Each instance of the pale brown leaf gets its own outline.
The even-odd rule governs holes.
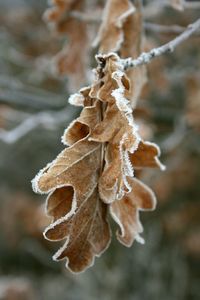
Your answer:
[[[94,186],[94,189],[88,197],[76,208],[76,213],[68,218],[64,217],[61,222],[55,222],[45,229],[45,234],[46,238],[52,241],[60,240],[66,238],[66,241],[54,256],[54,260],[60,260],[67,257],[67,262],[66,266],[73,272],[81,272],[93,264],[95,256],[100,256],[103,251],[109,246],[110,240],[110,232],[109,225],[107,221],[107,206],[99,199],[97,187]],[[65,208],[67,205],[67,201],[65,187],[63,190],[59,190],[56,195],[51,195],[61,202],[65,201]],[[54,209],[54,215],[57,214],[58,208]]]
[[[72,272],[79,272],[83,271],[93,264],[95,256],[99,256],[108,246],[110,242],[110,231],[107,219],[107,213],[109,206],[112,217],[120,226],[122,233],[118,234],[118,238],[123,244],[130,246],[135,238],[140,241],[139,234],[142,228],[138,218],[138,210],[143,209],[153,209],[155,205],[155,198],[151,190],[134,178],[133,165],[137,168],[152,167],[162,167],[158,160],[159,150],[155,144],[143,142],[138,133],[133,114],[130,97],[130,81],[123,69],[120,58],[117,54],[112,53],[105,55],[98,55],[97,59],[99,64],[97,68],[96,79],[92,85],[81,90],[76,94],[70,97],[70,103],[84,107],[79,117],[71,123],[64,133],[61,141],[69,147],[61,152],[54,161],[41,170],[33,181],[33,187],[36,192],[49,194],[46,207],[48,215],[52,217],[52,222],[45,230],[45,237],[52,241],[58,241],[65,240],[64,244],[54,256],[54,260],[67,259],[66,265]]]
[[[160,152],[160,151],[159,147],[156,144],[148,142],[140,141],[140,142],[137,149],[134,153],[128,155],[133,166],[133,168],[153,168],[157,167],[164,171],[165,167],[159,160]]]
[[[132,5],[130,1],[126,0],[123,1],[119,0],[108,0],[106,3],[105,9],[103,15],[103,21],[101,26],[97,37],[94,43],[95,45],[100,44],[99,52],[102,53],[115,52],[119,50],[121,45],[124,42],[123,23],[125,22],[129,15],[133,14],[135,10],[134,6]]]
[[[51,224],[45,229],[45,237],[50,240],[55,241],[66,239],[66,241],[60,250],[55,254],[54,258],[57,259],[67,258],[67,267],[74,272],[81,272],[93,264],[94,257],[100,255],[107,247],[110,241],[110,230],[106,219],[107,213],[107,207],[99,198],[97,185],[100,169],[101,149],[99,143],[88,141],[88,137],[91,129],[99,120],[98,115],[99,111],[97,103],[91,106],[86,106],[83,110],[79,118],[68,127],[63,137],[63,141],[71,146],[62,151],[54,161],[39,173],[36,177],[33,183],[35,190],[43,193],[47,193],[51,192],[47,200],[47,212],[53,219]],[[86,132],[84,126],[89,127]]]
[[[119,53],[120,57],[125,58],[130,57],[137,58],[141,54],[142,50],[142,26],[141,5],[138,0],[135,6],[128,0],[123,1],[119,0],[108,0],[105,8],[103,21],[101,26],[97,37],[96,42],[100,44],[99,53],[106,53],[114,51]],[[142,67],[129,70],[126,73],[130,79],[129,83],[130,87],[129,92],[131,103],[131,105],[135,107],[137,101],[143,87],[146,82],[146,69],[143,65]]]
[[[135,238],[139,243],[144,243],[144,241],[139,234],[144,230],[139,220],[139,210],[151,210],[155,208],[156,203],[156,199],[154,194],[150,188],[149,188],[140,181],[135,178],[132,179],[130,179],[130,184],[132,187],[132,192],[128,193],[119,201],[115,201],[110,205],[110,209],[111,215],[116,222],[120,226],[120,231],[117,231],[117,237],[120,242],[126,246],[130,248]]]
[[[45,20],[53,27],[56,32],[63,35],[67,38],[67,42],[64,46],[62,50],[55,56],[53,61],[54,71],[61,75],[69,75],[68,79],[69,83],[68,88],[73,91],[78,88],[80,88],[81,84],[84,84],[86,80],[86,72],[88,61],[88,55],[89,47],[88,43],[87,24],[78,20],[69,15],[71,11],[82,11],[85,6],[84,0],[53,0],[53,6],[46,11],[44,15]],[[81,55],[79,54],[81,49]]]

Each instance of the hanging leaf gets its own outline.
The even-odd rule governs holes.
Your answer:
[[[130,184],[132,188],[131,192],[127,194],[119,201],[115,201],[111,204],[110,209],[111,215],[116,222],[120,226],[120,231],[117,231],[117,237],[120,242],[126,246],[130,248],[135,238],[139,242],[143,244],[144,242],[143,238],[141,238],[139,234],[144,230],[139,220],[139,210],[152,210],[155,208],[156,200],[155,196],[151,189],[150,189],[140,181],[135,178],[132,179],[130,179]]]
[[[66,240],[64,244],[53,257],[57,260],[67,258],[67,267],[74,272],[81,272],[93,264],[95,256],[99,256],[108,246],[110,242],[110,231],[107,219],[107,213],[110,206],[111,217],[120,225],[122,233],[117,235],[119,240],[129,247],[134,239],[141,241],[138,237],[141,230],[138,215],[139,209],[153,209],[155,205],[155,198],[150,190],[134,178],[133,165],[139,168],[161,166],[158,159],[159,153],[158,148],[153,144],[149,144],[142,141],[137,131],[137,127],[134,121],[129,92],[130,86],[129,79],[125,73],[118,55],[112,53],[107,55],[98,55],[97,60],[99,64],[96,70],[96,80],[90,87],[84,88],[78,93],[70,97],[70,103],[84,107],[79,118],[73,121],[65,131],[61,141],[68,147],[61,152],[54,161],[41,170],[33,181],[33,187],[36,192],[49,193],[47,201],[47,214],[52,217],[52,222],[45,230],[45,237],[52,241]],[[126,211],[130,205],[132,207],[126,221],[124,220]],[[144,154],[145,150],[147,154],[146,164]]]
[[[134,5],[128,0],[123,1],[119,0],[107,0],[103,15],[103,20],[96,39],[94,43],[100,45],[99,50],[100,53],[118,52],[121,58],[131,57],[135,58],[139,56],[143,50],[142,45],[142,24],[141,3],[138,1],[134,1],[135,5]],[[126,72],[130,80],[129,82],[130,86],[129,93],[130,93],[131,105],[135,107],[137,101],[143,87],[146,82],[146,70],[145,66],[141,66],[143,67],[131,69]]]

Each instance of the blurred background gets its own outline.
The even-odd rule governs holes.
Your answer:
[[[57,263],[52,261],[52,255],[59,246],[44,240],[42,233],[45,225],[49,223],[44,213],[44,196],[35,195],[32,191],[31,180],[37,172],[56,156],[63,148],[60,138],[65,128],[79,113],[79,109],[69,105],[67,101],[69,94],[90,81],[91,75],[91,67],[96,66],[92,55],[97,52],[90,45],[98,27],[98,22],[90,19],[83,24],[83,20],[74,20],[75,31],[84,29],[86,34],[87,43],[84,47],[68,38],[65,30],[58,33],[45,23],[43,15],[48,6],[47,0],[0,0],[0,7],[0,300],[47,300],[61,299],[66,300],[91,300],[95,299],[114,300],[122,299],[133,300],[200,300],[200,201],[200,141],[199,137],[200,127],[200,34],[196,35],[177,48],[173,54],[157,59],[147,66],[148,82],[141,96],[135,115],[146,138],[160,145],[162,152],[161,160],[167,167],[166,172],[148,170],[139,175],[156,192],[158,203],[156,211],[147,214],[141,213],[146,243],[144,246],[136,243],[128,250],[113,239],[111,246],[101,258],[96,260],[94,266],[81,275],[73,275],[66,270],[63,262]],[[174,1],[144,1],[144,26],[146,39],[145,46],[147,50],[169,41],[200,16],[200,2],[187,1],[184,10],[176,6]],[[87,54],[82,60],[87,63],[86,74],[80,72],[81,64],[74,69],[62,64],[66,57],[66,48],[76,55],[69,60],[80,64],[82,52]],[[88,1],[88,11],[100,14],[104,1]]]

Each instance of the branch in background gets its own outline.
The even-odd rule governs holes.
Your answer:
[[[2,129],[0,129],[0,140],[8,144],[12,144],[18,141],[23,137],[36,128],[41,125],[45,128],[51,129],[55,129],[59,124],[65,121],[67,124],[70,120],[72,118],[67,116],[69,116],[69,110],[67,107],[67,109],[56,112],[42,112],[31,116],[27,118],[23,121],[16,127],[13,129],[9,131]]]
[[[198,0],[194,1],[196,0],[192,1],[188,2],[190,1],[184,1],[183,6],[184,4],[184,8],[189,9],[200,9],[200,4]]]
[[[157,24],[149,22],[145,22],[144,24],[144,28],[148,31],[152,31],[158,33],[181,33],[185,31],[186,29],[186,27],[177,25],[176,24],[174,25],[165,25]]]
[[[165,139],[161,145],[162,149],[165,153],[172,151],[181,144],[187,133],[187,131],[185,119],[184,117],[180,117],[179,120],[176,121],[174,125],[174,131]]]
[[[61,96],[53,93],[46,94],[42,94],[31,92],[32,91],[12,89],[3,87],[2,88],[0,84],[0,104],[8,104],[26,107],[38,110],[45,109],[58,109],[64,106],[64,104],[65,104],[63,100],[65,96],[66,95]]]
[[[197,21],[192,24],[189,25],[186,30],[177,37],[166,44],[157,48],[152,49],[150,52],[145,52],[143,53],[136,59],[129,58],[122,60],[123,65],[125,70],[129,68],[137,67],[138,66],[149,63],[153,58],[161,56],[163,54],[173,52],[176,47],[186,40],[196,32],[200,29],[200,19],[197,20]]]
[[[144,22],[144,27],[146,30],[158,33],[182,33],[185,29],[186,31],[186,27],[174,24],[175,25],[165,25],[157,24],[150,22]],[[100,14],[93,15],[92,13],[85,13],[77,11],[70,11],[72,12],[68,13],[68,16],[72,17],[82,22],[91,23],[99,23],[103,20],[102,19],[100,16]]]
[[[101,14],[94,14],[94,12],[89,13],[85,13],[78,11],[73,10],[75,11],[70,11],[67,16],[73,17],[74,18],[78,20],[79,21],[90,23],[100,23],[102,20],[101,16],[99,15]]]
[[[161,0],[151,0],[153,1],[149,1],[143,8],[143,14],[146,20],[147,19],[152,18],[160,14],[163,10],[168,2],[164,0],[160,1]]]
[[[167,7],[171,6],[170,1],[168,0],[152,0],[144,6],[143,13],[144,17],[150,19],[148,18],[152,18],[158,15]],[[194,1],[189,1],[191,2],[186,1],[182,1],[181,5],[183,6],[183,9],[200,9],[200,4],[198,0]]]

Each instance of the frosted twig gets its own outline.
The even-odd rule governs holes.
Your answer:
[[[197,21],[191,24],[187,27],[187,29],[174,39],[167,43],[157,48],[152,49],[151,51],[142,53],[138,58],[134,59],[131,58],[123,59],[122,62],[124,69],[136,67],[141,65],[149,63],[152,59],[166,53],[170,53],[173,52],[176,47],[183,42],[200,29],[200,17]]]

